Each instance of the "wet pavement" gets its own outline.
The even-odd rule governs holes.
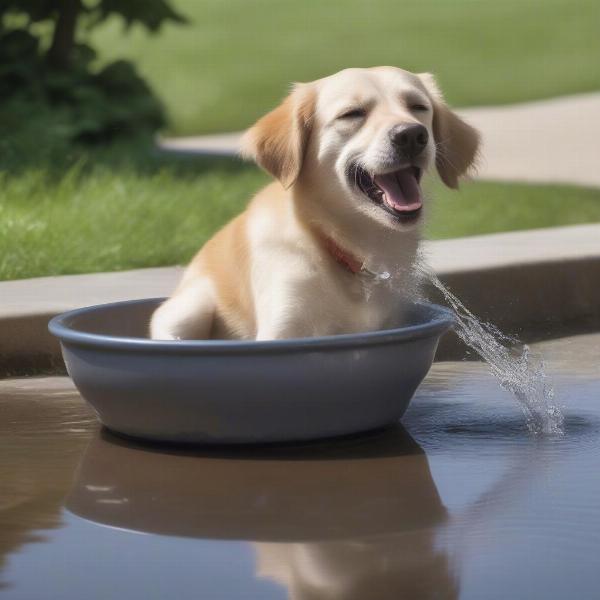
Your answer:
[[[598,598],[600,552],[600,334],[545,342],[537,346],[545,355],[565,416],[565,435],[545,438],[530,435],[517,405],[478,363],[437,363],[415,397],[401,427],[329,442],[244,449],[187,449],[139,444],[103,431],[66,377],[0,380],[0,597],[18,600],[143,599],[269,600],[462,598],[467,599]]]

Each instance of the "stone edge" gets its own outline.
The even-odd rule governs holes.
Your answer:
[[[444,264],[437,271],[439,277],[464,303],[477,316],[492,323],[504,331],[529,340],[560,336],[561,331],[583,331],[600,325],[600,226],[587,226],[520,232],[432,242],[427,246],[435,264]],[[0,315],[0,377],[43,370],[60,370],[62,363],[59,344],[47,331],[48,319],[62,311],[50,304],[27,313]],[[498,255],[492,250],[505,244],[518,243],[528,237],[541,242],[530,244],[529,254],[521,260],[498,260]],[[438,350],[437,360],[465,358],[465,348],[452,333],[443,339]],[[465,264],[448,264],[448,252],[470,245],[479,252],[476,269],[464,247],[459,260]],[[168,295],[173,278],[167,279],[155,295]],[[490,261],[482,260],[481,249],[487,242]],[[562,258],[556,248],[562,237],[566,249]],[[98,303],[123,299],[118,297],[98,298]],[[98,274],[114,283],[116,274]],[[77,276],[68,276],[70,286],[78,281]],[[590,240],[598,239],[597,248],[590,249]],[[58,286],[64,279],[58,277],[50,279]],[[576,252],[577,238],[581,239],[581,252]],[[548,240],[555,240],[556,244],[547,244]],[[181,271],[173,269],[173,277]],[[126,290],[119,291],[127,297]]]

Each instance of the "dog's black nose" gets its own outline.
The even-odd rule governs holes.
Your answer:
[[[424,149],[428,143],[429,135],[426,127],[420,124],[413,124],[409,125],[399,125],[390,130],[390,138],[393,145],[403,157],[409,158],[413,158],[419,155]]]

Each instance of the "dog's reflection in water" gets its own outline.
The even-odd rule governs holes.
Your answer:
[[[338,510],[344,512],[344,505],[357,507],[365,501],[364,525],[370,522],[373,534],[368,533],[368,526],[363,528],[348,514],[345,538],[281,543],[257,542],[258,574],[284,585],[288,590],[290,600],[372,600],[425,599],[453,599],[458,597],[458,582],[452,570],[448,555],[436,545],[436,529],[445,522],[446,514],[431,476],[426,455],[402,428],[384,432],[371,449],[379,458],[374,462],[357,462],[349,469],[348,478],[360,483],[360,488],[346,489]],[[332,485],[340,484],[340,480],[332,474]],[[362,533],[359,537],[352,537],[353,528]],[[333,503],[329,508],[334,512],[336,508]],[[349,484],[347,479],[341,485]]]
[[[66,506],[74,513],[97,522],[140,531],[200,538],[251,541],[257,552],[257,574],[286,586],[291,600],[342,599],[457,598],[459,588],[448,556],[436,543],[437,530],[446,522],[446,513],[432,478],[426,455],[400,426],[377,433],[318,444],[238,449],[186,449],[167,447],[157,448],[122,440],[104,431],[97,435],[88,449]]]
[[[447,554],[435,548],[434,529],[427,529],[414,532],[383,535],[371,538],[342,541],[276,544],[272,543],[257,543],[258,563],[258,573],[286,586],[291,600],[361,600],[435,599],[458,599],[458,582],[451,568]]]

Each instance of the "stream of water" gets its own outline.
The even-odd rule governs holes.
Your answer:
[[[454,329],[460,339],[484,361],[502,388],[511,393],[524,413],[528,429],[535,434],[563,434],[563,415],[556,401],[554,389],[548,378],[543,359],[531,351],[528,345],[521,343],[519,339],[506,335],[492,324],[481,320],[468,309],[439,279],[421,255],[418,255],[410,270],[391,274],[387,271],[371,272],[379,282],[393,285],[397,281],[404,282],[403,294],[407,289],[414,289],[415,300],[423,300],[422,290],[426,281],[430,282],[442,295],[447,305],[453,310],[456,320]],[[407,281],[413,281],[415,285],[406,285]]]
[[[561,434],[563,430],[563,415],[556,402],[554,389],[547,376],[543,359],[531,352],[529,347],[515,338],[505,335],[493,325],[480,320],[448,289],[430,269],[423,269],[423,274],[443,296],[446,302],[455,314],[456,320],[455,331],[462,341],[483,359],[502,388],[512,393],[519,404],[525,416],[529,430],[536,434]]]

